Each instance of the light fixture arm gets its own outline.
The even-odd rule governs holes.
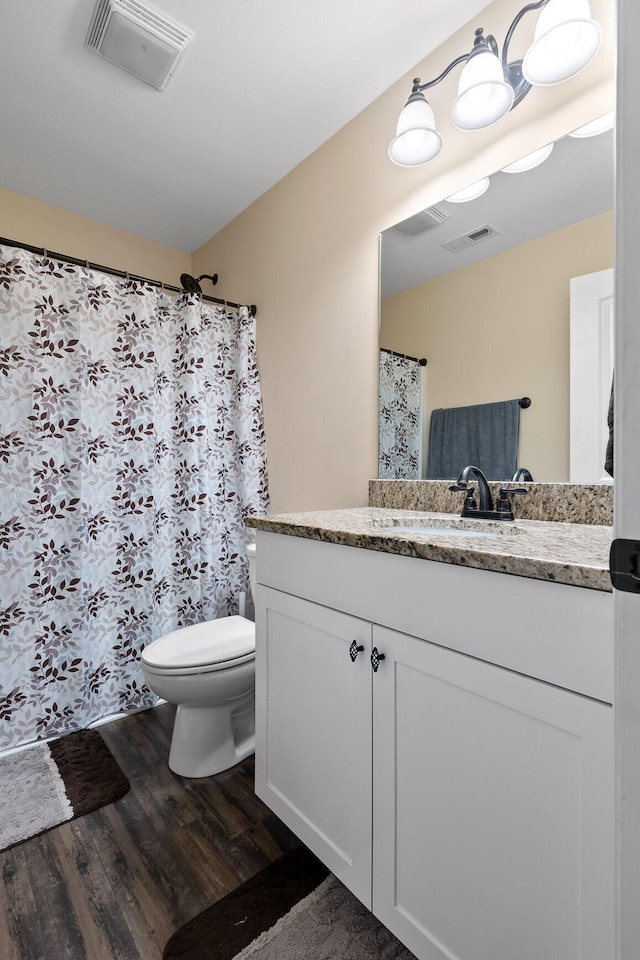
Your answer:
[[[490,34],[485,37],[483,34],[483,28],[477,28],[475,32],[474,47],[470,52],[461,55],[452,61],[438,77],[426,83],[422,84],[419,77],[413,80],[412,94],[417,93],[422,93],[426,90],[439,84],[456,66],[469,60],[481,45],[488,45],[493,53],[499,57],[499,49],[494,36]],[[549,0],[541,0],[542,5]],[[539,6],[539,3],[533,6]]]
[[[521,9],[515,17],[507,31],[503,46],[502,59],[503,67],[506,69],[508,65],[508,49],[515,29],[520,21],[526,13],[543,8],[548,2],[548,0],[537,0],[539,1],[530,3]]]
[[[433,80],[422,84],[420,78],[413,79],[412,94],[421,93],[428,89],[433,87],[440,83],[456,66],[467,61],[470,55],[469,53],[460,56],[450,63],[440,75]]]
[[[517,25],[527,13],[545,7],[550,0],[538,0],[528,4],[519,11],[508,28],[502,51],[501,60],[505,79],[513,86],[515,93],[515,98],[513,106],[517,105],[531,89],[531,85],[522,76],[522,60],[508,63],[508,49]],[[487,45],[496,56],[500,57],[500,51],[495,37],[491,34],[483,37],[483,28],[477,28],[475,32],[474,46],[471,51],[456,58],[434,79],[422,84],[419,77],[413,80],[412,93],[421,93],[439,84],[457,66],[467,61],[478,49],[480,45]]]
[[[507,31],[503,45],[501,61],[505,78],[514,89],[515,96],[512,108],[519,104],[533,87],[524,77],[522,71],[522,60],[518,60],[511,63],[508,62],[508,51],[515,29],[526,13],[545,7],[550,0],[538,0],[527,5],[518,12]]]

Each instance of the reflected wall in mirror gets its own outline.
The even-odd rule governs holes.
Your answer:
[[[555,144],[549,157],[539,166],[522,173],[496,172],[483,196],[466,203],[441,202],[385,231],[381,239],[380,349],[427,360],[427,367],[421,367],[423,408],[416,416],[421,426],[421,465],[412,477],[428,477],[426,462],[431,411],[530,398],[531,406],[520,411],[517,465],[528,469],[537,482],[567,482],[570,478],[570,280],[614,267],[613,180],[613,132],[594,137],[582,139],[567,136]],[[388,453],[388,463],[380,468],[380,476],[404,476]],[[592,388],[602,392],[601,382]]]

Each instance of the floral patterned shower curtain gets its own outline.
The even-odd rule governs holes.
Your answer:
[[[417,360],[394,354],[386,350],[379,350],[379,453],[378,478],[383,479],[420,479],[422,475],[422,369]]]
[[[82,727],[103,716],[148,705],[156,699],[144,685],[137,659],[146,644],[176,627],[237,612],[238,596],[247,586],[245,515],[265,512],[268,502],[264,436],[253,319],[246,307],[234,313],[185,295],[175,300],[142,281],[115,278],[24,251],[0,247],[0,749]]]

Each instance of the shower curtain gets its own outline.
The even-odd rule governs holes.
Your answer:
[[[378,478],[383,479],[420,479],[422,475],[422,368],[416,359],[395,355],[385,350],[379,350],[379,453]]]
[[[24,251],[0,247],[0,749],[80,728],[103,716],[148,705],[156,699],[144,685],[137,658],[146,644],[174,628],[238,612],[238,595],[247,588],[245,515],[266,512],[268,500],[264,436],[253,319],[246,308],[231,312],[188,295],[175,300],[146,282],[115,278]]]

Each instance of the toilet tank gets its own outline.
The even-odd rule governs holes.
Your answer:
[[[246,545],[246,549],[249,563],[249,574],[251,593],[255,600],[256,572],[256,543],[251,543]]]

